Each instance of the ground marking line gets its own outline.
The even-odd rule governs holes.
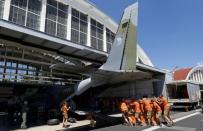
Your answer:
[[[177,126],[174,126],[170,127],[165,127],[164,129],[174,130],[183,131],[195,131],[197,129],[195,128],[185,127]]]
[[[196,112],[194,113],[180,118],[178,118],[172,121],[176,122],[180,121],[184,119],[186,119],[195,115],[200,114],[200,112]],[[160,128],[167,127],[165,126],[161,126],[163,127],[157,126],[153,126],[155,127],[151,127],[143,130],[141,131],[152,131]]]

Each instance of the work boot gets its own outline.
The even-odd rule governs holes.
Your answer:
[[[163,127],[164,125],[162,123],[158,126]]]
[[[141,126],[146,126],[146,123],[142,123]]]

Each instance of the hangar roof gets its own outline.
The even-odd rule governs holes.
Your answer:
[[[181,68],[183,69],[179,69],[174,72],[173,76],[174,80],[186,80],[187,77],[189,73],[192,69],[193,68]]]

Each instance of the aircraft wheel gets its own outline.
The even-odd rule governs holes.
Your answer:
[[[47,122],[48,125],[58,125],[60,123],[59,119],[49,119]]]

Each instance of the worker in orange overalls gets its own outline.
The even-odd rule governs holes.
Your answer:
[[[131,111],[129,111],[128,114],[128,119],[130,123],[129,125],[131,126],[136,125],[136,119],[133,112]]]
[[[151,100],[147,99],[147,98],[145,95],[142,100],[143,100],[144,109],[146,117],[148,124],[149,126],[151,123],[152,109],[150,102],[151,104]]]
[[[170,115],[170,106],[166,98],[162,95],[159,97],[159,104],[160,104],[163,111],[163,116],[166,121],[168,125],[169,126],[174,125],[174,123],[171,118]]]
[[[128,107],[124,99],[123,99],[120,105],[120,109],[122,113],[122,116],[124,120],[124,122],[128,124],[128,125],[132,125],[129,120],[128,117],[128,111],[129,113]]]
[[[140,117],[141,113],[141,109],[139,101],[133,100],[131,104],[134,112],[135,122],[136,124],[137,122],[141,123]]]
[[[153,117],[158,125],[161,125],[160,118],[162,115],[162,110],[158,103],[157,104],[157,100],[155,97],[153,100],[152,98],[153,108],[153,113],[154,111]]]
[[[156,111],[155,113],[153,101],[151,99],[150,103],[151,109],[152,107],[151,116],[151,124],[155,126],[157,125],[155,117]]]
[[[61,109],[61,111],[63,115],[63,127],[65,127],[67,123],[68,117],[68,112],[70,108],[68,105],[69,104],[65,101],[62,106]]]
[[[145,116],[144,105],[142,100],[139,100],[140,107],[141,111],[140,115],[141,125],[144,126],[146,125],[145,120]]]

